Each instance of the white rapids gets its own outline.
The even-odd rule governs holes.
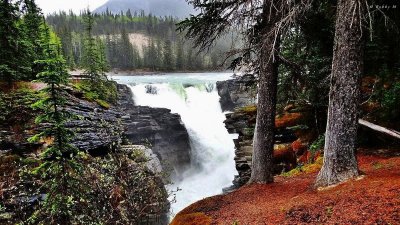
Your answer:
[[[173,191],[180,189],[175,194],[175,201],[171,205],[171,217],[184,208],[194,202],[210,196],[222,193],[222,188],[230,186],[236,172],[234,161],[234,144],[232,140],[233,136],[228,133],[224,125],[225,116],[221,109],[219,101],[220,98],[215,87],[216,81],[229,79],[231,74],[223,73],[212,73],[202,74],[171,74],[155,76],[139,76],[129,77],[125,76],[111,77],[121,83],[129,84],[133,92],[135,104],[145,106],[164,108],[168,108],[174,113],[179,114],[188,132],[191,144],[191,168],[182,175],[183,179],[179,181],[173,181],[173,184],[167,186],[168,190]],[[146,93],[146,85],[150,84],[157,92],[157,94]]]

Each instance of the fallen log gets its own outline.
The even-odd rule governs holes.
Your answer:
[[[400,132],[377,125],[362,119],[359,119],[359,124],[369,128],[376,131],[389,135],[396,138],[400,139]]]

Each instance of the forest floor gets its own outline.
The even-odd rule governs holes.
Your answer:
[[[247,185],[234,192],[204,199],[191,205],[179,213],[172,221],[171,225],[223,224],[232,225],[285,224],[389,224],[393,225],[400,224],[400,150],[379,151],[385,155],[372,155],[370,150],[359,151],[358,157],[359,167],[363,175],[357,179],[324,189],[317,190],[312,186],[318,172],[304,173],[291,177],[277,176],[274,184],[262,185]],[[377,149],[372,151],[376,153]]]

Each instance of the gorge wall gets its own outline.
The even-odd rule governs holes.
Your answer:
[[[121,121],[121,113],[119,109],[114,107],[107,109],[103,108],[96,103],[87,101],[82,98],[82,94],[70,88],[68,90],[66,107],[68,111],[75,115],[76,118],[67,123],[66,127],[71,129],[75,132],[75,136],[71,143],[82,151],[88,151],[94,155],[101,155],[121,144],[121,136],[124,130]],[[19,123],[18,119],[12,120],[8,123],[2,123],[0,126],[0,149],[6,150],[11,148],[13,151],[24,152],[29,151],[36,146],[39,147],[44,144],[49,144],[50,140],[46,140],[40,143],[29,143],[27,140],[35,134],[42,131],[49,124],[35,124],[34,119],[39,112],[32,109],[29,105],[36,100],[30,99],[31,102],[24,102],[25,106],[19,104],[18,98],[22,98],[22,96],[13,96],[14,99],[10,99],[10,104],[14,104],[14,107],[22,111],[19,117],[23,117],[23,122]]]
[[[153,108],[134,105],[131,89],[124,85],[118,85],[118,94],[119,98],[115,107],[107,109],[100,106],[96,103],[87,101],[82,98],[82,94],[72,89],[68,89],[68,97],[67,110],[79,117],[67,123],[67,127],[75,131],[75,136],[71,143],[82,151],[89,151],[93,156],[103,155],[115,148],[124,141],[131,144],[142,145],[146,145],[152,149],[162,163],[165,169],[172,168],[172,172],[177,174],[190,164],[190,147],[188,134],[185,127],[182,123],[179,115],[170,113],[170,110],[161,108]],[[5,123],[0,124],[0,149],[4,150],[13,149],[13,151],[24,152],[33,148],[39,148],[49,140],[46,140],[42,143],[29,143],[27,140],[35,134],[41,131],[48,124],[42,124],[38,125],[34,124],[35,113],[37,113],[28,107],[21,111],[27,111],[20,116],[25,117],[26,122],[17,125],[14,121],[9,124]]]
[[[240,76],[234,79],[223,81],[218,81],[216,84],[219,96],[221,97],[220,100],[221,107],[223,111],[232,111],[234,108],[247,106],[248,105],[255,104],[256,100],[257,90],[256,84],[256,80],[253,75],[243,75],[245,76]]]
[[[118,89],[120,94],[120,99],[118,105],[123,113],[122,120],[125,128],[124,135],[127,141],[133,144],[142,144],[150,146],[153,151],[159,158],[163,166],[165,172],[169,173],[173,176],[178,176],[190,166],[190,146],[188,133],[178,114],[172,114],[169,109],[159,108],[153,108],[145,106],[135,106],[132,96],[132,91],[128,86],[122,85],[118,85]]]
[[[231,113],[227,113],[225,123],[228,132],[232,134],[238,134],[237,138],[233,140],[235,145],[235,164],[238,172],[233,181],[233,186],[225,190],[228,191],[240,187],[247,183],[251,175],[251,166],[253,147],[253,139],[257,110],[255,103],[256,88],[254,88],[255,82],[254,78],[249,76],[245,76],[231,80],[218,82],[217,88],[220,96],[221,107],[226,111],[234,111]],[[274,173],[277,174],[288,171],[296,167],[298,163],[298,158],[307,153],[307,147],[309,143],[315,136],[312,131],[303,128],[298,125],[310,124],[307,114],[308,109],[293,106],[288,108],[283,113],[277,116],[275,127],[276,131],[274,150]]]
[[[149,177],[145,180],[140,180],[138,188],[133,184],[125,190],[127,195],[141,191],[140,187],[147,187],[147,182],[153,183],[150,187],[159,192],[157,200],[151,196],[144,202],[152,202],[143,213],[143,224],[167,224],[169,205],[167,199],[167,195],[161,175],[171,166],[174,175],[179,174],[183,171],[184,167],[190,165],[190,147],[188,133],[182,123],[179,115],[170,113],[170,110],[166,109],[135,106],[130,88],[123,85],[118,85],[119,98],[116,104],[108,108],[104,108],[96,103],[85,100],[82,93],[68,87],[68,97],[67,110],[76,115],[76,119],[68,122],[67,127],[73,130],[76,134],[71,143],[81,150],[89,152],[91,156],[88,162],[95,172],[108,177],[116,182],[129,183],[135,177],[127,177],[127,180],[118,180],[113,171],[102,172],[102,165],[111,165],[118,167],[113,157],[121,158],[131,170],[123,172],[130,173],[142,173]],[[16,178],[15,171],[19,171],[22,162],[38,153],[47,145],[51,144],[52,140],[43,140],[39,143],[31,143],[26,140],[44,129],[48,124],[34,124],[34,118],[39,112],[31,109],[30,106],[36,99],[30,98],[20,106],[15,104],[27,94],[25,93],[18,96],[8,96],[3,99],[8,105],[12,105],[18,112],[18,118],[23,118],[20,122],[14,117],[9,122],[0,124],[0,172],[9,174],[0,178],[0,182],[3,186],[1,199],[6,209],[5,213],[0,215],[0,222],[9,221],[13,224],[14,219],[23,218],[38,201],[38,197],[23,188],[31,186]],[[149,191],[145,191],[142,198],[146,198]],[[37,199],[31,202],[26,202],[26,199]],[[113,158],[107,155],[112,152]],[[12,113],[6,116],[13,117]],[[145,163],[145,167],[140,165]]]

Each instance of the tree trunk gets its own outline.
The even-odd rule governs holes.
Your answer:
[[[275,7],[264,6],[264,13],[263,18],[265,19],[263,32],[264,38],[260,52],[260,69],[259,76],[258,99],[256,124],[253,142],[253,147],[252,164],[251,177],[249,183],[269,183],[273,182],[273,161],[274,133],[275,123],[277,86],[278,66],[276,53],[279,45],[279,36],[276,40],[273,35],[270,34],[275,22],[278,17]],[[274,47],[276,47],[276,51],[273,52]],[[266,5],[270,4],[264,3]]]
[[[358,0],[338,0],[335,31],[335,40],[329,100],[328,115],[324,153],[324,162],[321,170],[318,175],[316,182],[316,187],[333,185],[355,177],[359,174],[357,162],[355,154],[357,135],[358,121],[358,110],[360,91],[360,85],[361,75],[363,71],[363,46],[361,22],[362,13],[364,5]]]

